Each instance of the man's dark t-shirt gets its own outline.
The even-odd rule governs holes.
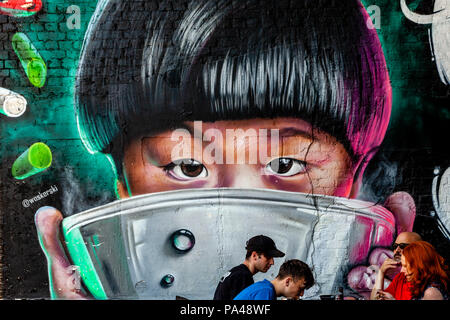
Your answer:
[[[214,300],[233,300],[233,298],[243,290],[254,283],[253,276],[249,269],[243,263],[231,269],[227,274],[222,277],[216,289],[214,296]]]

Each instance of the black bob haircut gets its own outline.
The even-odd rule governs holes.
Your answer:
[[[391,89],[385,60],[376,31],[368,26],[369,17],[359,0],[164,0],[100,0],[86,33],[76,81],[75,104],[77,122],[82,140],[90,152],[112,153],[120,174],[124,146],[133,139],[175,128],[183,122],[196,120],[207,121],[286,117],[299,118],[330,134],[343,144],[355,163],[372,156],[383,140],[388,125],[391,109]]]

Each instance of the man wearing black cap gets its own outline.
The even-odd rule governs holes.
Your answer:
[[[259,272],[267,272],[274,263],[273,257],[283,257],[285,254],[276,248],[274,241],[269,237],[262,235],[258,235],[248,240],[246,246],[247,251],[245,261],[241,264],[231,269],[221,278],[214,295],[214,300],[231,300],[241,291],[254,283],[253,275]]]

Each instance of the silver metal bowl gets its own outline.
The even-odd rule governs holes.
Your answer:
[[[285,258],[275,258],[275,265],[265,274],[259,273],[255,275],[255,281],[276,276],[280,266],[285,260],[295,258],[307,262],[313,269],[316,282],[313,288],[307,290],[304,298],[317,298],[322,294],[333,293],[344,281],[344,276],[352,265],[363,262],[373,246],[386,246],[392,243],[395,226],[393,215],[384,208],[367,202],[334,197],[263,189],[189,189],[149,194],[120,200],[67,217],[63,221],[63,231],[69,253],[74,264],[79,266],[83,282],[92,294],[99,299],[174,299],[178,296],[189,299],[212,299],[219,280],[228,270],[244,261],[246,241],[253,236],[263,234],[272,238],[280,250],[286,253]]]

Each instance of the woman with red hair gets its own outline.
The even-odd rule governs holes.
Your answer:
[[[401,258],[402,270],[405,274],[408,281],[412,283],[411,291],[414,300],[448,300],[449,278],[449,273],[448,268],[444,263],[443,257],[439,255],[433,246],[427,242],[423,241],[417,241],[410,244],[403,250],[403,254]]]

